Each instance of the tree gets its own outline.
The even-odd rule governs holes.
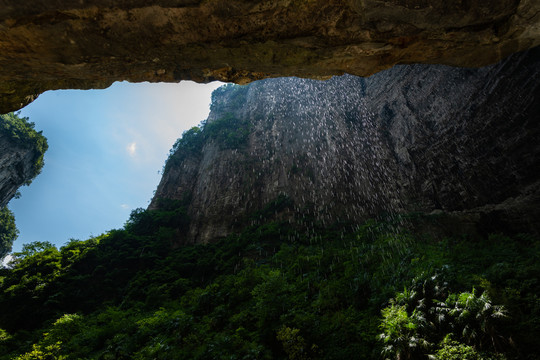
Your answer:
[[[47,241],[42,242],[40,241],[35,241],[35,242],[24,244],[22,250],[19,252],[13,254],[18,258],[21,259],[32,256],[40,252],[50,249],[55,248],[55,246],[51,243]]]
[[[11,251],[13,242],[18,236],[19,231],[16,227],[15,220],[13,213],[6,207],[5,207],[0,210],[0,261]]]
[[[300,330],[298,329],[284,326],[278,330],[276,338],[282,343],[284,350],[287,354],[290,360],[307,360],[311,359],[313,354],[317,352],[317,346],[313,345],[309,348],[304,338],[299,334]]]
[[[383,332],[379,335],[380,339],[384,342],[383,355],[388,356],[394,356],[398,360],[410,359],[417,349],[426,347],[430,344],[426,340],[422,338],[419,329],[422,325],[423,320],[422,315],[415,309],[410,316],[406,311],[406,307],[397,305],[393,300],[390,305],[382,310],[382,319],[380,327]]]
[[[492,304],[491,300],[487,293],[483,292],[480,296],[476,296],[476,290],[473,288],[471,292],[465,292],[461,293],[456,296],[450,296],[446,302],[448,306],[452,308],[449,313],[454,317],[458,329],[461,330],[461,335],[465,343],[475,345],[481,349],[485,349],[500,350],[502,340],[504,340],[503,336],[499,334],[497,325],[499,320],[507,317],[507,312],[504,306]]]

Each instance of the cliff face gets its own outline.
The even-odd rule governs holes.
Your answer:
[[[230,87],[216,91],[207,125],[199,135],[204,141],[194,150],[179,149],[171,158],[150,207],[159,207],[158,198],[189,199],[188,211],[192,221],[187,241],[206,242],[226,235],[233,229],[249,222],[247,215],[262,210],[281,195],[282,202],[293,205],[275,207],[275,217],[292,221],[301,216],[308,216],[327,224],[337,220],[357,221],[386,212],[443,211],[466,223],[489,227],[489,231],[505,230],[534,232],[539,230],[540,168],[540,134],[538,120],[540,109],[540,48],[515,55],[500,63],[479,69],[463,69],[431,65],[397,66],[366,79],[350,76],[335,77],[327,81],[288,78],[263,80],[244,87]]]
[[[33,178],[35,173],[34,166],[36,154],[34,149],[18,144],[5,135],[0,130],[0,208],[3,208],[13,197],[17,191],[17,189],[29,180]]]
[[[366,76],[400,63],[435,63],[459,66],[483,66],[500,60],[512,53],[540,45],[540,3],[536,0],[469,0],[465,1],[425,0],[306,0],[161,0],[150,3],[140,0],[73,0],[37,1],[3,0],[0,10],[0,114],[21,108],[45,90],[67,88],[103,88],[118,80],[176,82],[185,78],[205,83],[214,79],[243,83],[267,77],[292,76],[319,78],[346,73]]]
[[[24,184],[29,184],[39,173],[43,165],[43,160],[44,154],[48,147],[46,138],[41,133],[34,130],[34,124],[29,122],[27,118],[20,118],[17,114],[10,113],[8,114],[0,115],[0,209],[7,205],[16,193],[18,188]]]

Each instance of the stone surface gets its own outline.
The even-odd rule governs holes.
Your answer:
[[[158,207],[158,198],[182,199],[188,194],[191,200],[188,207],[192,222],[189,234],[183,241],[208,243],[252,222],[248,215],[261,210],[280,195],[286,195],[295,204],[274,214],[277,219],[297,220],[298,216],[308,216],[327,225],[335,221],[359,221],[384,213],[419,212],[444,214],[449,228],[473,227],[478,231],[540,232],[540,47],[530,51],[512,56],[498,64],[478,69],[464,69],[438,65],[400,65],[367,78],[344,76],[322,81],[293,78],[271,79],[254,82],[247,86],[215,92],[208,124],[214,124],[227,116],[252,124],[247,139],[232,148],[217,137],[207,138],[201,152],[188,155],[178,152],[174,163],[165,172],[150,208]]]
[[[3,208],[13,197],[16,193],[19,187],[24,184],[35,176],[35,171],[34,166],[36,158],[38,155],[33,147],[24,145],[19,142],[16,142],[11,138],[0,131],[0,208]]]
[[[202,82],[217,80],[243,83],[267,77],[290,76],[322,78],[345,73],[367,76],[397,64],[414,63],[434,63],[459,66],[475,67],[497,62],[512,53],[540,45],[540,3],[536,0],[347,0],[162,0],[150,3],[142,0],[70,0],[36,1],[2,0],[0,6],[0,114],[23,107],[45,90],[72,88],[82,89],[107,87],[114,81],[125,80],[132,81],[175,82],[186,79]]]

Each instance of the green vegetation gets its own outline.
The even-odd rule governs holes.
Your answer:
[[[0,359],[379,359],[382,353],[386,358],[405,359],[491,359],[535,359],[540,350],[537,339],[540,332],[539,282],[540,274],[540,240],[531,237],[494,235],[484,239],[460,238],[434,238],[404,231],[395,231],[395,225],[382,221],[370,221],[354,230],[341,226],[326,228],[265,221],[265,213],[287,209],[291,200],[282,196],[260,213],[258,224],[214,244],[177,246],[189,221],[185,212],[185,202],[165,202],[159,211],[135,210],[124,228],[85,241],[73,240],[59,250],[47,243],[32,243],[16,254],[13,269],[0,269],[0,308],[9,310],[0,312]]]
[[[188,157],[196,157],[201,153],[204,142],[204,136],[200,133],[202,132],[200,127],[192,127],[191,129],[184,131],[181,138],[177,139],[170,151],[164,166],[163,171],[164,172],[168,171],[172,166],[177,166]]]
[[[250,86],[244,85],[239,85],[228,83],[215,90],[212,94],[210,107],[212,111],[217,111],[219,106],[225,106],[228,108],[234,108],[236,109],[240,107],[245,103],[249,87]]]
[[[185,131],[179,139],[175,143],[170,151],[169,156],[164,166],[163,171],[167,171],[174,165],[178,165],[187,158],[195,158],[201,153],[204,146],[208,141],[213,141],[218,145],[220,149],[237,149],[245,146],[248,142],[251,129],[251,124],[248,120],[238,119],[230,112],[223,112],[223,116],[210,122],[204,121],[198,126]],[[243,86],[227,84],[213,91],[211,109],[222,106],[222,98],[227,95],[226,107],[230,108],[238,108],[245,100],[248,88]]]
[[[185,244],[190,222],[187,212],[191,194],[187,193],[181,201],[160,200],[159,210],[135,209],[124,227],[84,241],[72,240],[59,249],[47,242],[28,243],[14,257],[11,267],[0,271],[0,345],[0,359],[377,359],[488,360],[537,359],[540,352],[540,239],[525,235],[506,236],[495,234],[485,237],[428,235],[398,227],[398,223],[414,223],[414,230],[424,220],[432,230],[438,221],[436,217],[426,219],[415,216],[400,219],[369,221],[364,224],[338,224],[325,228],[309,215],[295,213],[293,201],[283,194],[257,212],[239,221],[252,225],[216,243],[205,245]],[[205,144],[212,142],[222,149],[237,149],[247,144],[251,123],[235,118],[232,112],[222,111],[223,117],[186,131],[173,147],[165,168],[200,155]],[[243,102],[247,94],[246,88],[229,85],[215,91],[212,106],[230,106],[230,101]],[[1,244],[17,235],[12,216],[6,208],[0,214]],[[305,170],[300,159],[291,169],[292,174]],[[11,125],[3,130],[22,138],[21,132]],[[275,220],[295,218],[293,222]]]
[[[35,124],[28,121],[28,118],[20,117],[18,113],[9,113],[4,115],[0,114],[0,136],[4,136],[18,145],[31,150],[34,154],[32,170],[30,177],[25,180],[24,185],[29,185],[32,181],[40,172],[44,164],[44,154],[48,147],[47,141],[41,132],[37,132],[34,128]],[[17,237],[19,232],[15,224],[15,219],[12,212],[6,207],[0,209],[0,261],[11,251],[13,242]],[[25,174],[20,174],[24,179]],[[18,191],[14,197],[19,195]]]
[[[248,121],[242,120],[235,118],[233,114],[227,112],[223,117],[210,123],[207,123],[204,129],[204,134],[210,139],[216,140],[222,149],[234,149],[242,147],[246,144],[249,137],[250,129],[250,125]]]
[[[9,114],[0,115],[0,132],[12,139],[15,142],[25,147],[33,149],[35,153],[33,168],[33,176],[25,182],[25,185],[29,185],[34,178],[40,173],[44,163],[43,157],[48,148],[47,139],[43,136],[41,131],[37,132],[34,128],[35,124],[28,121],[28,118],[20,117],[18,113],[7,113]]]
[[[13,214],[7,207],[3,207],[5,208],[0,209],[0,261],[11,251],[13,242],[18,236],[18,230],[15,223],[15,219]]]

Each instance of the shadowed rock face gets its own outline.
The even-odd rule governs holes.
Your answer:
[[[34,129],[34,123],[29,122],[27,118],[22,118],[15,114],[11,113],[9,114],[0,114],[0,208],[3,208],[15,195],[19,187],[23,185],[29,185],[32,181],[40,172],[43,166],[43,158],[48,146],[46,138],[39,132]]]
[[[20,186],[27,182],[35,176],[35,172],[34,165],[36,156],[36,152],[32,147],[21,144],[14,141],[0,131],[0,208],[3,208],[13,198]]]
[[[118,80],[175,82],[185,79],[206,82],[217,80],[243,83],[268,77],[291,76],[322,78],[345,73],[366,76],[400,63],[433,63],[469,67],[477,67],[496,62],[511,54],[540,44],[540,3],[536,0],[389,0],[266,0],[163,0],[150,3],[142,0],[46,0],[36,1],[2,0],[0,8],[0,114],[25,106],[45,90],[68,88],[103,88]]]
[[[438,65],[401,65],[366,78],[347,76],[321,81],[293,78],[267,79],[242,87],[215,91],[208,125],[218,124],[226,119],[235,119],[235,127],[208,137],[198,151],[186,153],[179,150],[165,172],[150,207],[159,207],[159,198],[190,199],[188,210],[192,223],[186,242],[207,242],[224,236],[249,222],[249,215],[261,210],[280,195],[285,195],[295,204],[275,216],[293,221],[298,214],[329,224],[335,221],[359,221],[384,213],[420,211],[450,214],[448,226],[459,232],[458,226],[475,226],[477,231],[540,232],[540,47],[528,52],[514,55],[498,64],[478,69],[464,69]]]

